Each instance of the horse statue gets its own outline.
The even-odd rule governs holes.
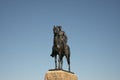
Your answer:
[[[62,69],[63,63],[63,57],[65,56],[67,60],[68,66],[68,70],[70,73],[70,49],[68,45],[67,44],[67,37],[64,31],[61,30],[61,26],[54,26],[53,30],[54,36],[53,45],[52,49],[52,53],[51,56],[55,58],[55,69]],[[57,65],[57,54],[58,56],[58,68]]]

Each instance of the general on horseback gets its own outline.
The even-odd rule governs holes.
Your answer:
[[[64,31],[62,31],[62,27],[60,26],[54,26],[53,29],[54,36],[53,43],[52,51],[51,56],[55,58],[55,69],[62,69],[63,61],[63,57],[65,56],[67,60],[68,65],[68,69],[70,72],[70,49],[68,45],[67,44],[67,37]],[[57,54],[58,56],[58,65],[57,62]]]

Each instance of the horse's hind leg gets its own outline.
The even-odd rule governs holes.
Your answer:
[[[67,62],[68,60],[68,64],[69,68],[68,67],[70,73],[70,58],[69,56]]]
[[[68,69],[70,73],[70,56],[66,55],[67,62],[68,64]]]
[[[69,73],[70,71],[70,51],[69,46],[67,46],[65,52],[66,60],[67,58],[68,67]]]

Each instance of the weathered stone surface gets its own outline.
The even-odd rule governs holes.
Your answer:
[[[58,71],[48,71],[45,75],[45,80],[78,80],[77,76],[75,74],[67,72],[60,70],[56,70]]]

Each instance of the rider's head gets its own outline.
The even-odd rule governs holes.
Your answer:
[[[58,26],[60,32],[62,29],[62,27],[60,26]]]

